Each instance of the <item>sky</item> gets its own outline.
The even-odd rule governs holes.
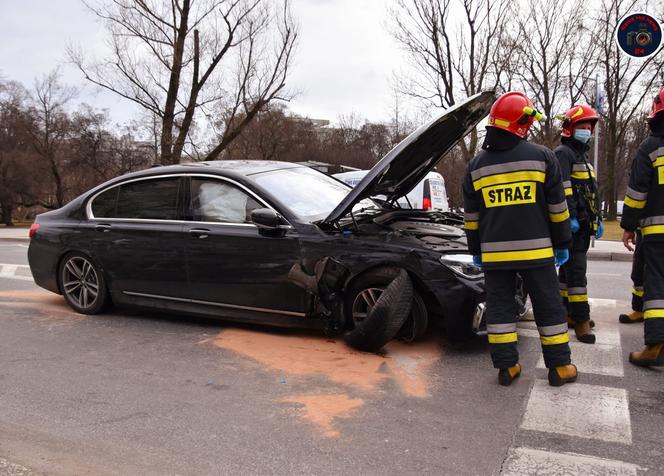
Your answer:
[[[394,103],[391,81],[392,72],[399,69],[404,56],[388,32],[387,0],[292,0],[293,13],[299,25],[299,44],[287,86],[298,93],[288,107],[299,115],[334,121],[343,115],[355,114],[361,118],[373,121],[389,121]],[[65,49],[68,43],[78,44],[87,52],[102,51],[104,42],[104,30],[80,0],[22,0],[5,3],[3,10],[3,27],[0,31],[0,77],[19,81],[30,88],[37,79],[59,66],[65,82],[82,88],[78,99],[96,107],[108,109],[113,120],[119,123],[125,122],[136,116],[138,111],[131,103],[108,92],[100,91],[84,80],[79,71],[67,63]]]

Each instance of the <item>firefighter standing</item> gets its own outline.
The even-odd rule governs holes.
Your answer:
[[[656,365],[664,365],[664,142],[664,87],[662,87],[653,102],[651,111],[647,119],[651,133],[640,145],[633,163],[628,187],[625,198],[621,226],[624,230],[623,242],[628,249],[632,250],[630,243],[635,243],[635,231],[640,227],[642,238],[643,256],[646,275],[643,303],[644,318],[645,350],[638,352],[630,352],[629,359],[632,364],[645,366]]]
[[[587,159],[588,143],[592,136],[595,125],[599,119],[597,113],[589,106],[581,104],[572,107],[562,118],[561,144],[554,151],[559,162],[570,216],[571,229],[573,234],[569,261],[559,269],[560,292],[578,340],[585,343],[595,343],[595,335],[591,332],[590,310],[588,301],[586,272],[587,268],[587,254],[590,244],[591,234],[599,238],[603,235],[603,228],[599,214],[599,201],[594,169]]]
[[[633,283],[632,294],[632,312],[629,314],[619,314],[619,322],[626,324],[644,322],[643,313],[644,279],[644,265],[642,239],[640,230],[636,230],[636,244],[633,258],[631,274],[631,279]]]
[[[543,118],[523,92],[507,92],[497,99],[491,108],[483,150],[468,164],[463,185],[465,212],[464,218],[469,248],[475,263],[484,268],[487,310],[487,331],[494,367],[499,369],[498,380],[501,385],[508,385],[521,374],[521,367],[518,362],[515,287],[516,272],[520,273],[531,299],[540,336],[545,364],[549,370],[548,377],[550,385],[559,386],[577,379],[577,369],[571,362],[565,310],[559,298],[554,260],[561,265],[568,257],[567,249],[571,239],[569,216],[559,168],[553,153],[547,148],[529,143],[525,139],[534,120]]]

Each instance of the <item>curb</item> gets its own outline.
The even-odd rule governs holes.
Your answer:
[[[622,262],[631,262],[634,256],[630,253],[618,252],[596,251],[588,251],[587,255],[587,259],[590,260],[615,261]]]
[[[25,238],[11,237],[0,237],[0,242],[13,242],[22,243],[29,242],[31,238],[27,237]]]

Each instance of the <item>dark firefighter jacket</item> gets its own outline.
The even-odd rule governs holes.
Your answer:
[[[621,221],[621,228],[630,231],[634,231],[640,226],[644,241],[664,241],[664,132],[650,135],[641,143],[633,163],[629,183],[624,201],[623,214]]]
[[[581,223],[588,223],[594,233],[597,229],[597,220],[600,201],[594,169],[587,159],[588,145],[571,138],[562,138],[561,143],[554,151],[560,166],[570,217],[575,218]]]
[[[480,255],[485,269],[523,269],[553,263],[554,249],[567,248],[571,241],[569,215],[558,163],[552,151],[544,147],[519,140],[509,148],[500,149],[484,148],[468,165],[463,185],[465,212],[465,226],[470,253]]]

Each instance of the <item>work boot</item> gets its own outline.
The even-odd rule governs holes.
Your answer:
[[[577,377],[577,367],[573,364],[568,364],[549,369],[548,375],[549,385],[557,387],[564,385],[566,383],[570,383],[575,381]]]
[[[499,369],[498,380],[499,384],[503,386],[509,386],[516,379],[520,376],[521,372],[521,367],[519,363],[518,363],[513,366],[506,369]]]
[[[664,343],[660,343],[658,344],[646,346],[644,350],[639,352],[631,352],[629,355],[629,359],[630,363],[640,366],[664,366]]]
[[[576,323],[572,318],[572,317],[568,315],[567,318],[567,320],[568,328],[572,329],[575,327]],[[595,324],[594,320],[591,319],[587,322],[589,322],[591,328],[595,328]]]
[[[629,314],[621,314],[619,317],[619,322],[626,324],[642,322],[644,321],[644,316],[643,312],[637,311],[633,311]]]
[[[594,344],[596,340],[596,336],[592,332],[591,327],[589,321],[583,321],[575,325],[574,329],[577,339],[581,342],[590,344]]]

